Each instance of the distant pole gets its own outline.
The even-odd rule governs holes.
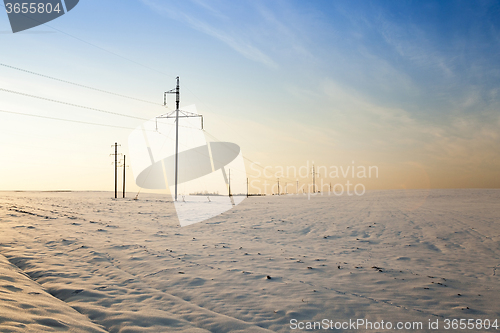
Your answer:
[[[125,198],[125,189],[126,173],[126,157],[124,154],[123,165],[123,198]]]
[[[280,195],[280,189],[279,178],[277,178],[278,190],[278,195]]]
[[[249,195],[249,180],[247,177],[247,192],[246,196],[248,199]]]
[[[117,197],[117,154],[117,142],[115,142],[115,154],[114,152],[115,158],[115,191],[114,195],[116,199]]]
[[[298,195],[299,191],[299,187],[298,186],[299,182],[297,179],[296,184],[296,192]]]
[[[228,170],[229,172],[228,187],[229,197],[231,197],[231,189],[230,184],[231,178],[230,169]]]
[[[317,192],[316,191],[315,184],[315,174],[314,163],[313,166],[312,170],[313,174],[313,193]]]
[[[312,170],[313,186],[313,193],[316,193],[316,187],[315,178],[317,173],[315,172],[315,168],[313,163]],[[319,173],[318,174],[319,176]]]
[[[110,155],[114,155],[115,159],[114,158],[115,172],[115,189],[114,194],[116,199],[117,197],[117,175],[118,163],[117,158],[118,156],[117,147],[121,145],[118,145],[116,141],[114,145],[111,145],[111,147],[114,147],[114,154],[110,154]]]

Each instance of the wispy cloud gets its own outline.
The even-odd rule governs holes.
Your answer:
[[[254,5],[261,16],[264,20],[267,32],[271,32],[271,35],[275,37],[275,40],[279,40],[281,45],[285,44],[289,52],[293,54],[302,56],[307,60],[311,60],[315,58],[309,49],[306,47],[305,42],[308,38],[305,34],[306,30],[301,23],[301,16],[295,16],[290,10],[285,16],[286,8],[286,4],[281,4],[279,14],[259,2],[255,2]]]
[[[263,50],[252,43],[252,38],[241,32],[241,28],[237,27],[228,16],[217,10],[203,1],[199,0],[194,0],[193,3],[204,13],[213,18],[210,24],[207,19],[198,18],[205,15],[196,15],[196,10],[191,10],[192,13],[185,9],[179,7],[153,0],[143,0],[141,1],[159,13],[179,21],[198,31],[215,38],[224,43],[240,54],[249,59],[263,64],[270,67],[277,67],[277,63],[267,54]]]
[[[450,77],[454,74],[450,67],[450,58],[444,55],[438,50],[432,46],[430,41],[423,30],[413,23],[408,23],[404,28],[380,15],[378,18],[378,28],[381,35],[387,44],[391,46],[401,57],[422,68],[440,71],[444,75]]]
[[[228,17],[219,10],[217,9],[212,5],[210,5],[214,3],[212,1],[210,4],[205,0],[191,0],[194,4],[199,6],[205,9],[211,14],[221,19],[228,19]]]
[[[306,14],[297,10],[294,6],[286,2],[244,1],[235,2],[222,0],[214,2],[208,2],[204,0],[195,0],[180,2],[170,2],[166,3],[159,0],[140,0],[156,12],[182,23],[186,26],[216,39],[225,44],[246,58],[265,65],[270,68],[281,68],[284,61],[297,63],[303,61],[311,62],[316,60],[310,49],[310,30],[304,18]]]

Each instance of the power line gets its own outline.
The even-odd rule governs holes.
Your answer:
[[[65,105],[81,108],[95,111],[124,117],[147,121],[150,121],[151,119],[140,117],[133,116],[120,113],[111,111],[104,110],[72,103],[57,100],[43,97],[29,94],[21,92],[0,88],[0,91],[19,95],[38,99]],[[165,123],[160,120],[158,120],[157,123]],[[181,127],[188,127],[186,126],[178,125]]]
[[[151,104],[157,105],[161,105],[161,104],[154,102],[125,95],[108,91],[77,83],[61,79],[46,75],[38,73],[17,67],[1,63],[0,62],[0,66],[6,67],[12,69],[20,71],[34,75],[50,79],[68,84],[104,93],[120,97],[138,101]]]
[[[52,102],[75,107],[91,110],[99,112],[111,114],[119,116],[125,117],[142,120],[150,120],[145,118],[127,115],[115,112],[89,107],[62,101],[47,98],[29,94],[21,92],[0,88],[0,91],[24,96],[38,99]]]
[[[29,94],[21,92],[0,88],[0,91],[19,95],[38,99],[60,104],[91,110],[104,113],[125,117],[146,121],[150,121],[151,119],[140,117],[133,116],[111,111],[104,110],[86,106],[57,100]],[[119,127],[119,126],[106,125],[102,124],[102,126]],[[60,118],[47,118],[50,119],[65,120]],[[11,111],[4,111],[2,112],[15,113]],[[17,113],[18,114],[27,115],[29,116],[30,114]],[[179,125],[179,127],[188,127],[186,126]],[[160,120],[159,123],[165,123]],[[123,128],[129,128],[127,127],[120,127]],[[31,116],[39,117],[35,115]],[[96,124],[94,123],[88,123],[91,124]],[[130,129],[135,129],[134,127]]]
[[[3,110],[0,110],[0,112],[5,113],[34,117],[47,119],[63,121],[91,125],[107,127],[119,128],[124,129],[134,129],[136,128],[120,126],[112,125],[97,123],[83,121],[73,120],[61,118],[47,116],[31,114],[19,112]]]

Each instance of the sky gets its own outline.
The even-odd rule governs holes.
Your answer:
[[[0,190],[114,190],[113,143],[119,143],[119,153],[129,155],[128,136],[145,121],[175,109],[175,101],[170,94],[166,109],[163,105],[163,92],[175,88],[175,78],[179,75],[181,84],[181,108],[194,104],[203,117],[208,138],[237,143],[246,159],[246,173],[254,182],[254,191],[262,188],[264,178],[270,182],[310,184],[313,163],[318,173],[316,181],[326,183],[362,183],[366,189],[500,188],[500,61],[500,1],[266,1],[192,0],[186,1],[140,0],[106,1],[82,0],[72,11],[39,27],[13,34],[6,13],[0,15]],[[336,176],[330,172],[354,167],[356,171],[375,166],[378,172],[370,177]],[[121,95],[112,95],[10,68],[17,68]],[[140,191],[135,184],[133,170],[129,167],[127,177],[128,191]],[[280,170],[307,169],[304,177]],[[71,120],[75,122],[29,116],[25,114]],[[46,100],[56,100],[86,108]]]

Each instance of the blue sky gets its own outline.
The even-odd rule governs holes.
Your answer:
[[[498,1],[208,1],[201,0],[181,1],[140,0],[108,1],[84,0],[69,13],[47,24],[22,33],[12,34],[6,14],[0,15],[1,63],[140,98],[162,102],[162,92],[174,87],[177,74],[181,77],[182,105],[195,104],[206,117],[206,129],[221,139],[238,143],[246,156],[265,165],[302,165],[309,161],[324,165],[346,165],[352,162],[379,166],[381,177],[366,184],[370,188],[474,187],[499,187],[499,136],[500,22]],[[0,142],[5,160],[1,172],[14,175],[0,185],[3,189],[110,189],[110,145],[118,140],[126,154],[128,130],[71,124],[1,113]],[[138,103],[91,92],[19,72],[0,66],[0,87],[147,118],[166,112],[162,107]],[[59,106],[1,92],[0,109],[132,127],[138,126],[141,121]]]

